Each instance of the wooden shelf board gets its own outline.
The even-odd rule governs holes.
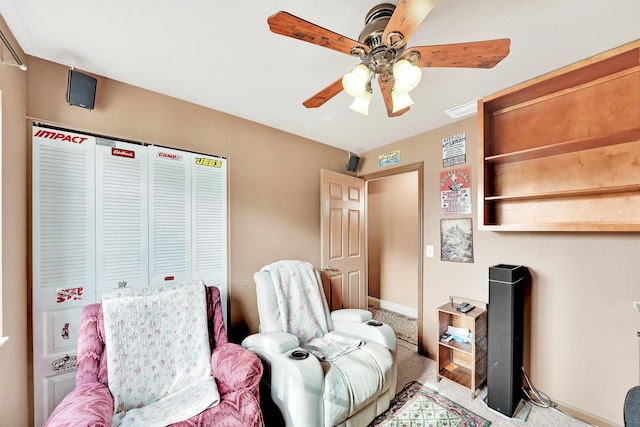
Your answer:
[[[540,158],[563,154],[583,150],[593,149],[607,146],[620,144],[640,140],[640,127],[629,129],[608,135],[590,137],[586,138],[546,145],[539,147],[502,154],[493,155],[485,157],[485,162],[489,164],[495,164],[515,162]]]
[[[583,197],[595,195],[616,194],[623,193],[636,192],[640,192],[640,184],[630,184],[632,185],[615,186],[594,188],[590,189],[572,190],[550,192],[530,194],[494,196],[487,196],[483,199],[488,202],[512,201],[527,200],[534,200],[560,198],[579,197]]]
[[[439,375],[440,376],[456,383],[463,386],[468,389],[471,389],[471,371],[464,367],[451,363],[440,369]]]
[[[480,224],[478,228],[482,231],[533,231],[538,232],[561,231],[565,232],[570,231],[577,231],[581,232],[585,231],[598,232],[640,232],[640,223],[635,224],[614,222],[586,222],[580,223],[562,222],[556,223],[512,223],[490,224]]]
[[[439,341],[439,345],[449,348],[456,351],[460,351],[465,353],[472,354],[472,347],[471,343],[460,343],[452,339],[452,340],[446,343],[441,341]]]

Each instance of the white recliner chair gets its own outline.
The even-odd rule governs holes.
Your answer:
[[[390,326],[373,320],[370,311],[355,309],[345,309],[329,312],[319,273],[306,263],[311,270],[310,275],[318,288],[324,314],[329,329],[333,334],[362,340],[360,347],[329,362],[320,359],[302,347],[310,348],[295,334],[287,332],[276,293],[274,279],[269,271],[261,271],[254,274],[260,323],[260,332],[249,336],[241,344],[256,353],[265,365],[264,379],[270,389],[270,396],[282,414],[287,427],[365,427],[378,415],[388,409],[390,402],[395,395],[397,378],[396,351],[396,337]]]

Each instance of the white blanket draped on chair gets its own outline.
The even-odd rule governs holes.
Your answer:
[[[195,282],[138,289],[122,289],[104,295],[102,301],[105,326],[105,340],[108,350],[107,355],[109,387],[114,399],[113,426],[163,426],[188,419],[220,402],[215,380],[211,375],[210,359],[211,355],[208,338],[205,285],[201,280]]]
[[[286,260],[273,263],[262,268],[263,271],[269,271],[273,280],[276,296],[282,319],[284,331],[297,336],[300,342],[300,346],[313,354],[319,359],[325,361],[332,361],[360,347],[364,342],[329,331],[326,316],[326,301],[324,297],[321,284],[317,280],[313,267],[310,263],[296,260]]]

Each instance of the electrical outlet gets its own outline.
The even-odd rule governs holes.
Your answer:
[[[426,245],[426,257],[434,258],[434,246],[432,245]]]

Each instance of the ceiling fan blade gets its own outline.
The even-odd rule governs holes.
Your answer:
[[[397,5],[387,25],[383,34],[383,42],[390,47],[389,34],[396,33],[400,33],[402,38],[395,47],[398,48],[406,44],[411,36],[438,2],[438,0],[399,0]],[[394,41],[392,36],[391,43]]]
[[[509,54],[510,50],[510,38],[473,42],[441,45],[423,46],[408,48],[402,56],[409,59],[412,53],[417,53],[421,56],[414,65],[421,67],[455,67],[478,68],[492,68]]]
[[[410,107],[407,107],[394,113],[393,108],[392,94],[391,94],[393,87],[393,81],[385,82],[380,74],[378,77],[378,81],[385,104],[387,111],[388,117],[396,117],[401,115],[409,111]]]
[[[303,102],[303,105],[307,108],[317,108],[321,106],[329,100],[338,94],[343,90],[342,77],[336,81],[310,98]]]
[[[364,53],[369,53],[369,47],[357,41],[341,35],[299,18],[284,11],[280,11],[269,17],[267,21],[272,32],[320,46],[332,49],[342,53],[351,54],[352,47],[358,47],[364,49]]]

